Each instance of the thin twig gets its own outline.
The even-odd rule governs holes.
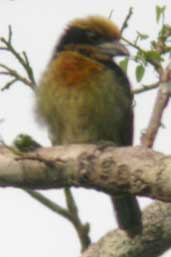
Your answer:
[[[77,216],[78,214],[78,209],[75,201],[71,191],[69,188],[66,188],[64,189],[65,197],[68,209],[73,215],[73,216]]]
[[[113,11],[115,10],[112,9],[109,14],[108,19],[111,19],[113,14]]]
[[[65,218],[72,222],[72,218],[70,214],[67,209],[66,209],[55,203],[51,200],[46,197],[42,194],[38,192],[33,190],[23,189],[26,193],[27,193],[32,197],[37,200],[45,206],[49,208],[51,210],[58,214],[59,214]]]
[[[51,200],[42,194],[34,190],[22,189],[32,197],[37,200],[49,209],[60,215],[64,218],[71,222],[75,228],[78,234],[82,247],[82,251],[83,251],[88,247],[90,243],[90,239],[88,235],[88,224],[82,224],[78,216],[75,215],[75,213],[73,213],[73,208],[68,208],[69,209],[64,208],[59,205],[55,203]],[[66,189],[67,193],[67,196],[68,194],[70,199],[71,197],[73,202],[74,200],[74,199],[70,190],[71,189]],[[76,206],[75,204],[74,208],[74,210]],[[67,206],[68,207],[68,203]]]
[[[139,51],[144,52],[144,51],[141,47],[136,44],[133,43],[129,40],[122,36],[123,37],[121,37],[123,41],[124,41],[130,46],[138,50]]]
[[[89,235],[89,225],[88,223],[84,224],[83,225],[79,217],[78,213],[78,209],[75,201],[71,191],[69,188],[64,188],[64,190],[67,206],[69,211],[73,218],[73,222],[77,231],[82,247],[82,251],[83,251],[88,247],[91,242]]]
[[[2,91],[3,91],[10,88],[13,84],[17,82],[17,79],[13,79],[11,80],[5,84],[1,90]]]
[[[15,83],[16,81],[20,81],[24,83],[26,85],[30,87],[32,87],[32,82],[26,78],[20,75],[17,71],[12,69],[5,65],[1,64],[0,63],[0,67],[1,67],[7,71],[0,71],[0,75],[3,75],[15,77],[14,78]],[[4,90],[5,87],[6,89],[6,85],[5,85],[2,90]]]
[[[138,94],[149,91],[153,89],[157,89],[155,88],[159,87],[159,82],[149,85],[144,85],[139,88],[135,89],[131,92],[133,92],[133,94]]]
[[[24,51],[23,50],[23,54],[25,61],[27,70],[29,77],[33,84],[33,85],[37,85],[36,84],[33,72],[32,67],[31,68],[30,63],[26,52]]]
[[[5,46],[6,47],[1,47],[0,50],[4,50],[10,52],[17,60],[24,69],[26,72],[28,76],[29,80],[27,79],[17,79],[23,82],[24,84],[28,85],[33,89],[35,88],[36,84],[33,71],[31,66],[30,65],[28,58],[25,52],[21,53],[23,54],[23,56],[15,50],[15,49],[12,44],[12,29],[10,25],[9,28],[8,39],[6,40],[5,38],[1,37],[0,40]],[[19,75],[15,70],[15,72],[19,78],[24,78],[20,75]],[[10,68],[6,66],[6,68]],[[1,66],[2,68],[2,65]],[[14,71],[13,72],[14,74]]]
[[[8,40],[9,44],[11,44],[12,38],[12,28],[10,24],[9,26],[8,29],[9,27],[9,31]]]
[[[124,30],[128,27],[128,22],[130,19],[133,13],[133,9],[134,8],[130,7],[127,15],[125,19],[121,28],[121,35],[122,35]]]

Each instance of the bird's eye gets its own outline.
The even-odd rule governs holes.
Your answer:
[[[87,37],[93,40],[95,40],[99,37],[98,36],[95,32],[91,31],[86,31],[86,35],[89,36]]]

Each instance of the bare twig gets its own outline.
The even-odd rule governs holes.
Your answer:
[[[42,194],[36,191],[27,189],[22,189],[32,197],[51,210],[60,215],[64,218],[71,222],[75,228],[77,232],[82,247],[82,251],[83,251],[88,247],[91,242],[91,241],[88,235],[89,231],[89,225],[88,223],[84,224],[82,224],[80,220],[78,215],[78,211],[76,206],[75,201],[69,188],[67,189],[65,189],[65,193],[67,202],[67,209],[60,206],[53,201],[46,197]]]
[[[88,235],[89,231],[89,224],[82,224],[79,218],[78,213],[73,212],[73,209],[68,207],[68,204],[67,205],[68,208],[67,209],[63,207],[62,207],[42,194],[36,191],[27,189],[22,189],[32,197],[51,210],[60,215],[64,218],[71,222],[75,228],[77,232],[82,247],[82,251],[83,251],[88,247],[91,242],[91,241]],[[65,189],[65,193],[67,190],[67,196],[68,194],[70,199],[71,197],[73,202],[74,200],[74,199],[70,190],[71,189]],[[76,206],[76,204],[74,208],[78,208]]]
[[[31,80],[33,85],[35,86],[36,84],[33,71],[32,66],[31,68],[30,63],[26,52],[24,51],[23,50],[23,55],[25,60],[26,68],[28,75],[30,79]]]
[[[121,28],[121,34],[123,34],[123,32],[128,26],[128,22],[130,19],[133,13],[133,9],[134,8],[130,7],[127,15],[125,19]]]
[[[29,86],[33,89],[35,88],[36,84],[33,71],[27,56],[25,52],[21,53],[23,54],[23,56],[18,52],[15,49],[12,44],[12,29],[10,25],[9,28],[8,39],[6,39],[3,37],[0,38],[0,41],[5,45],[2,47],[0,47],[0,50],[2,50],[10,52],[16,59],[24,69],[25,70],[28,77],[28,79],[20,75],[16,70],[12,70],[12,69],[6,66],[1,64],[1,67],[4,68],[9,71],[9,74],[4,74],[6,75],[10,75],[16,78],[16,81],[20,81]]]
[[[160,86],[156,99],[155,103],[149,124],[147,130],[142,134],[141,138],[141,142],[144,146],[151,147],[153,146],[157,133],[161,125],[161,122],[164,111],[169,101],[170,97],[171,78],[171,74],[170,63],[161,75],[161,79]]]
[[[112,9],[109,14],[108,19],[111,19],[113,14],[113,9]]]
[[[1,90],[2,91],[3,91],[9,88],[16,82],[17,82],[17,79],[13,79],[11,80],[5,84]]]
[[[144,52],[144,51],[141,47],[134,43],[122,36],[122,38],[121,36],[122,40],[130,46],[134,48],[139,51]]]
[[[4,75],[14,77],[13,82],[13,83],[9,85],[9,83],[8,83],[1,89],[3,90],[9,88],[9,86],[16,82],[16,81],[20,81],[24,83],[24,84],[30,86],[28,87],[32,87],[32,82],[26,78],[20,75],[17,71],[12,69],[5,65],[1,64],[0,63],[0,67],[4,69],[6,71],[0,71],[0,75]]]
[[[82,251],[83,251],[88,247],[91,242],[91,241],[88,234],[89,234],[89,225],[88,223],[84,224],[82,224],[78,214],[78,209],[74,198],[70,189],[71,188],[65,188],[64,191],[67,205],[69,213],[70,213],[72,217],[72,221],[78,234],[82,247]]]
[[[149,91],[153,89],[157,89],[155,88],[159,87],[159,82],[149,85],[143,85],[139,88],[135,89],[131,92],[133,92],[133,94],[138,94]]]
[[[45,206],[49,208],[51,210],[58,214],[59,214],[70,221],[72,221],[72,218],[70,214],[67,209],[66,209],[55,203],[51,200],[46,197],[42,194],[36,191],[23,189],[26,193],[27,193],[32,197],[37,200]]]
[[[49,199],[42,194],[36,191],[31,190],[27,189],[22,189],[35,199],[48,208],[56,213],[60,215],[72,223],[74,227],[77,232],[80,242],[82,250],[83,251],[90,245],[91,241],[90,237],[89,236],[89,225],[88,223],[84,224],[82,224],[78,214],[78,209],[75,201],[71,191],[69,188],[65,188],[64,191],[67,204],[67,209],[60,206],[60,205]]]
[[[89,225],[88,223],[84,224],[82,224],[79,218],[78,214],[78,210],[73,197],[70,189],[68,188],[64,189],[64,190],[67,202],[67,209],[62,207],[46,197],[42,194],[36,191],[23,189],[26,193],[27,193],[32,197],[51,210],[60,215],[72,223],[76,230],[82,247],[82,251],[83,251],[88,247],[91,242],[91,241],[88,234],[89,234]]]
[[[11,44],[12,36],[12,28],[10,24],[9,26],[9,31],[8,40],[9,44]]]
[[[73,215],[73,216],[77,216],[78,212],[78,207],[77,209],[76,203],[73,196],[71,191],[69,187],[68,189],[67,186],[64,190],[66,201],[68,209]]]

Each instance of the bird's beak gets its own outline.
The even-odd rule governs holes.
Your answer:
[[[115,41],[113,42],[105,42],[98,45],[97,46],[102,53],[112,56],[129,56],[129,52],[125,46],[121,43],[119,41]]]

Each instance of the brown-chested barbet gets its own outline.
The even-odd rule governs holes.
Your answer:
[[[126,146],[132,144],[133,132],[133,123],[132,96],[129,82],[125,74],[113,59],[115,56],[128,55],[128,51],[120,42],[120,32],[116,25],[110,20],[99,16],[92,16],[81,19],[74,19],[68,26],[58,43],[55,49],[51,60],[40,81],[40,86],[37,91],[37,107],[39,115],[43,118],[48,127],[51,139],[54,145],[63,144],[95,143],[100,142],[112,142],[117,146]],[[118,223],[120,228],[125,230],[131,237],[141,232],[142,227],[141,218],[141,214],[138,203],[135,197],[127,192],[123,194],[111,197],[114,207]]]

